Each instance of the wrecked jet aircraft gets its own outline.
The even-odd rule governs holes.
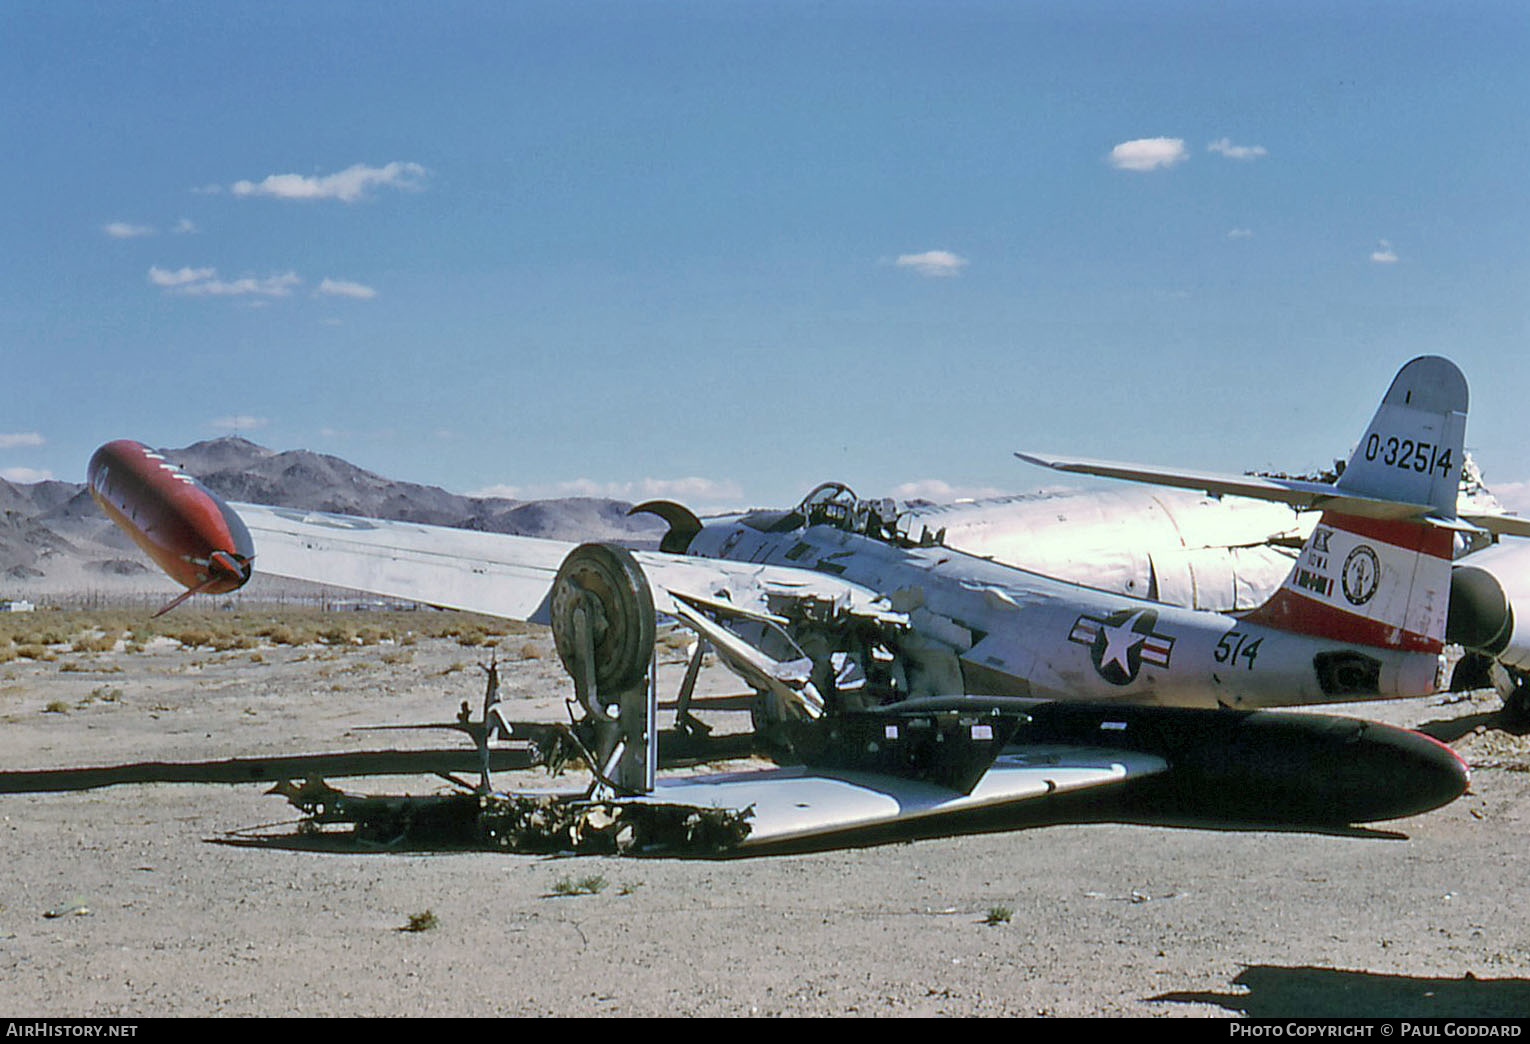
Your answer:
[[[789,512],[754,512],[705,524],[677,504],[643,505],[671,522],[660,551],[644,552],[223,502],[151,450],[130,441],[111,442],[93,456],[87,482],[104,510],[191,593],[230,590],[248,579],[256,554],[267,572],[513,618],[549,622],[593,735],[592,771],[623,808],[659,804],[751,810],[750,843],[807,837],[1163,775],[1269,814],[1351,821],[1406,815],[1450,801],[1467,785],[1465,767],[1446,747],[1404,730],[1319,716],[1264,715],[1253,708],[1428,694],[1439,686],[1454,532],[1467,399],[1465,380],[1451,362],[1426,356],[1400,370],[1340,482],[1331,486],[1268,481],[1324,510],[1283,585],[1266,603],[1242,615],[1201,612],[1084,587],[899,535],[886,504],[861,501],[844,486],[827,483]],[[655,779],[654,613],[678,618],[756,691],[755,720],[809,766],[683,781]],[[701,645],[678,699],[684,721]]]
[[[1059,488],[938,503],[916,499],[899,505],[896,528],[902,539],[917,540],[923,533],[936,533],[944,545],[1031,571],[1097,588],[1185,607],[1223,612],[1248,611],[1263,602],[1279,587],[1322,513],[1296,505],[1235,495],[1150,488],[1108,489]],[[1458,497],[1458,516],[1483,528],[1479,534],[1458,533],[1454,550],[1456,561],[1485,547],[1509,526],[1516,535],[1530,535],[1530,524],[1508,513],[1487,488],[1468,450]],[[1341,460],[1325,471],[1307,475],[1262,475],[1333,484],[1345,463]]]
[[[1228,493],[1228,483],[1247,484],[1249,476],[1172,475],[1151,480],[1198,491],[1191,493],[1162,489],[1100,490],[1054,490],[943,503],[916,502],[900,506],[894,527],[900,539],[913,542],[935,532],[939,543],[964,552],[1078,584],[1182,607],[1240,614],[1259,606],[1279,588],[1322,514],[1304,498],[1255,499],[1263,490]],[[1470,525],[1455,532],[1446,642],[1463,653],[1450,669],[1451,691],[1494,687],[1503,699],[1505,720],[1530,721],[1530,544],[1515,540],[1499,543],[1502,536],[1530,536],[1530,521],[1506,512],[1485,485],[1468,451],[1459,488],[1457,517]],[[1137,465],[1050,461],[1018,453],[1025,460],[1070,472],[1118,477],[1146,470]],[[1258,475],[1333,484],[1345,463],[1339,460],[1333,470],[1321,476]]]

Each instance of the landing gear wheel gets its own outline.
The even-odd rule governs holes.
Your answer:
[[[612,720],[603,703],[605,698],[642,685],[653,656],[656,625],[652,596],[645,574],[629,551],[611,544],[587,543],[575,548],[562,562],[552,589],[550,620],[556,648],[566,670],[576,678],[580,669],[579,610],[589,633],[596,690],[603,698],[590,700],[587,709],[601,719]]]

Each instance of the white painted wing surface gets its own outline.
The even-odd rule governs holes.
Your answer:
[[[571,542],[250,504],[230,504],[249,528],[254,542],[256,571],[512,619],[546,622],[551,586],[564,559],[577,545]],[[872,590],[829,576],[799,569],[641,551],[633,553],[650,582],[657,611],[674,613],[670,591],[714,600],[723,596],[735,605],[764,607],[767,597],[841,599],[853,611],[897,619]]]
[[[1530,518],[1501,513],[1460,512],[1460,517],[1463,521],[1479,527],[1496,535],[1505,535],[1519,537],[1530,537]]]
[[[346,516],[287,508],[239,503],[230,505],[249,528],[255,545],[256,571],[508,618],[545,620],[545,601],[562,560],[577,545],[567,542]]]
[[[1007,747],[969,795],[935,785],[878,774],[797,767],[663,780],[653,793],[627,801],[727,809],[754,809],[746,846],[821,836],[891,823],[928,820],[939,816],[1017,804],[1054,794],[1112,785],[1166,771],[1168,763],[1153,755],[1119,750],[1045,745]]]
[[[1388,519],[1423,517],[1437,512],[1431,505],[1405,503],[1345,493],[1337,487],[1323,483],[1172,469],[1154,466],[1077,457],[1066,458],[1017,451],[1015,456],[1024,461],[1055,470],[1188,489],[1216,495],[1234,495],[1288,504],[1300,510],[1329,509],[1360,516]]]

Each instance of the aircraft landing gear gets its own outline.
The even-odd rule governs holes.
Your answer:
[[[657,716],[654,661],[656,624],[655,609],[647,579],[631,553],[615,545],[588,542],[571,551],[560,568],[551,593],[550,620],[557,652],[574,682],[577,698],[596,730],[596,774],[622,793],[645,793],[654,789],[657,766],[654,726]]]

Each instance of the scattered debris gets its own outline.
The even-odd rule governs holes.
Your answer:
[[[48,919],[54,919],[72,915],[77,916],[89,916],[92,911],[83,900],[75,899],[63,903],[44,912],[43,916]]]
[[[749,834],[751,812],[619,799],[595,800],[563,794],[468,794],[370,797],[346,794],[315,778],[298,786],[282,782],[271,791],[286,797],[316,825],[352,823],[357,840],[379,845],[440,844],[490,848],[515,853],[635,854],[652,852],[717,853],[736,848]]]
[[[439,925],[439,921],[434,912],[428,909],[424,911],[409,915],[407,923],[399,928],[398,931],[415,933],[433,930]]]
[[[598,894],[606,888],[608,883],[605,877],[601,875],[589,875],[577,880],[565,877],[555,883],[550,895],[559,897]]]

